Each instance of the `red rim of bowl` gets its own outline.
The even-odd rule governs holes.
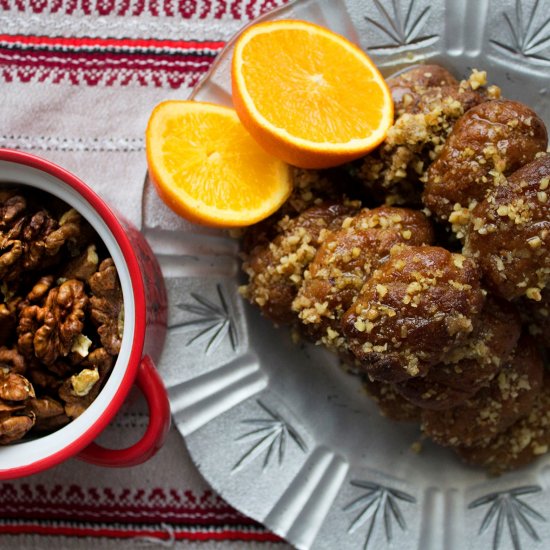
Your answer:
[[[125,231],[114,213],[105,202],[80,179],[68,171],[52,162],[28,153],[0,148],[0,160],[28,166],[40,170],[57,178],[78,192],[90,205],[106,224],[121,250],[129,272],[135,306],[135,322],[133,340],[126,370],[113,397],[95,422],[77,438],[59,450],[46,457],[24,466],[0,470],[0,480],[27,476],[52,467],[75,455],[93,441],[108,425],[123,403],[134,382],[142,355],[145,334],[146,320],[145,294],[141,272],[137,258]]]

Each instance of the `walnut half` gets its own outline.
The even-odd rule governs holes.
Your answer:
[[[101,262],[97,272],[88,280],[93,294],[90,299],[91,305],[91,319],[98,328],[97,330],[102,344],[111,355],[117,355],[120,351],[123,329],[123,296],[113,259],[109,258]]]
[[[19,336],[19,345],[28,355],[33,348],[35,357],[39,359],[46,365],[52,365],[60,356],[64,357],[71,351],[74,341],[82,332],[84,325],[85,311],[89,301],[84,289],[84,283],[75,279],[71,279],[49,290],[43,306],[29,305],[22,309],[18,330]]]
[[[0,373],[0,445],[9,444],[23,437],[33,426],[35,422],[36,416],[33,412],[27,409],[26,406],[35,396],[34,388],[30,382],[22,375],[9,372],[7,373]]]

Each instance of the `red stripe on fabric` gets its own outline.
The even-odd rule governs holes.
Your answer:
[[[65,66],[69,63],[72,68],[101,67],[107,69],[116,69],[121,70],[133,68],[150,69],[161,71],[173,68],[180,70],[184,66],[200,69],[211,66],[213,58],[194,55],[185,55],[180,56],[135,54],[130,56],[106,53],[87,54],[86,52],[59,54],[61,53],[44,51],[40,52],[28,52],[18,55],[13,55],[11,51],[0,48],[3,63],[7,64],[12,62],[31,67],[39,65],[54,65]]]
[[[99,528],[60,526],[51,525],[45,526],[33,523],[28,524],[8,525],[0,525],[0,534],[29,534],[48,536],[54,536],[83,537],[135,539],[150,537],[161,540],[170,540],[172,536],[164,530],[144,529],[111,529],[103,527]],[[198,530],[180,530],[178,525],[178,530],[173,532],[173,538],[177,540],[235,540],[265,542],[281,542],[280,538],[276,535],[266,531],[247,531],[232,529],[225,529],[213,531],[209,530],[202,531]]]
[[[264,542],[284,542],[276,535],[267,531],[263,532],[247,532],[231,530],[227,530],[222,532],[200,533],[185,533],[176,532],[175,535],[176,540],[181,540],[185,539],[190,540],[238,540]]]
[[[3,10],[22,13],[39,14],[58,13],[71,15],[79,11],[86,15],[111,16],[128,17],[146,15],[157,17],[176,17],[184,20],[212,18],[218,20],[228,16],[235,20],[249,19],[274,7],[282,5],[288,0],[226,0],[205,0],[201,2],[189,0],[138,0],[132,4],[129,0],[125,0],[117,6],[116,0],[29,0],[25,3],[21,0],[0,0],[0,6]]]
[[[17,81],[22,83],[47,81],[53,83],[67,82],[74,85],[84,85],[125,86],[132,85],[162,87],[177,89],[183,85],[193,87],[209,68],[214,58],[194,56],[155,56],[137,55],[125,56],[109,54],[81,54],[46,52],[26,52],[22,54],[0,49],[0,78],[7,82]]]
[[[225,15],[229,15],[236,19],[251,18],[256,14],[284,4],[287,0],[265,0],[260,4],[255,0],[232,0],[228,10],[228,0],[205,0],[201,3],[187,0],[176,0],[175,5],[172,0],[140,0],[130,7],[130,0],[125,0],[121,5],[117,6],[115,0],[65,0],[30,0],[26,5],[20,0],[0,0],[0,6],[6,11],[14,11],[38,14],[43,13],[60,13],[73,14],[79,7],[85,15],[97,14],[104,16],[138,16],[144,14],[149,14],[155,17],[162,16],[179,16],[184,19],[213,17],[215,19],[220,19]]]
[[[94,67],[104,70],[116,70],[121,71],[129,69],[149,70],[155,72],[180,71],[184,68],[202,71],[211,65],[213,58],[190,54],[181,56],[134,54],[130,56],[106,53],[91,53],[81,52],[77,54],[68,52],[63,54],[56,52],[26,52],[20,55],[4,49],[0,48],[0,54],[2,58],[1,64],[6,65],[12,64],[23,67],[62,67],[66,69],[70,67],[75,70]]]
[[[100,522],[125,522],[132,523],[139,522],[150,523],[187,521],[196,524],[227,524],[252,525],[257,523],[228,507],[224,508],[196,508],[121,506],[96,506],[71,504],[63,505],[57,505],[44,509],[42,504],[29,504],[0,504],[0,513],[3,518],[38,520],[80,520]]]
[[[50,46],[76,49],[85,47],[102,48],[169,48],[187,50],[211,50],[216,53],[224,47],[225,43],[221,41],[188,41],[145,39],[115,39],[109,38],[105,39],[99,38],[77,38],[19,35],[0,34],[0,42],[7,44],[18,44],[42,46]]]

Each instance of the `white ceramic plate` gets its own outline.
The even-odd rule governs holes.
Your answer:
[[[288,329],[277,329],[241,300],[236,290],[240,281],[236,242],[215,231],[187,224],[162,207],[148,183],[144,195],[144,229],[162,264],[170,296],[170,331],[160,367],[168,386],[175,421],[201,473],[228,502],[300,548],[383,549],[550,548],[550,456],[545,456],[528,468],[494,479],[477,470],[465,467],[448,451],[427,443],[419,455],[409,450],[418,437],[418,428],[382,419],[355,379],[334,367],[335,359],[323,349],[293,345]],[[295,18],[312,21],[342,33],[368,51],[386,75],[421,61],[441,63],[458,76],[466,76],[472,68],[487,69],[490,81],[500,85],[505,96],[526,102],[550,124],[550,0],[298,0],[268,15],[266,19]],[[231,43],[193,94],[196,99],[230,104],[230,64],[232,49]]]

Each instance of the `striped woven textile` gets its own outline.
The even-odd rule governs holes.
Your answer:
[[[146,171],[143,132],[152,107],[161,100],[187,97],[195,84],[205,74],[228,39],[247,22],[264,12],[284,4],[286,0],[0,0],[0,146],[25,150],[48,158],[77,174],[107,200],[123,209],[123,213],[138,226],[142,223],[143,183]],[[277,537],[227,505],[198,474],[179,435],[173,428],[163,449],[146,464],[130,469],[105,469],[72,460],[32,477],[0,483],[0,548],[43,549],[55,544],[60,548],[135,548],[155,546],[213,548],[286,547]],[[120,447],[136,440],[144,430],[148,419],[143,401],[135,396],[99,440],[107,446]]]
[[[54,83],[69,82],[74,85],[95,86],[124,86],[133,85],[177,88],[193,86],[207,70],[227,39],[244,23],[264,12],[281,4],[284,0],[195,0],[0,0],[0,69],[2,82],[37,82]]]

